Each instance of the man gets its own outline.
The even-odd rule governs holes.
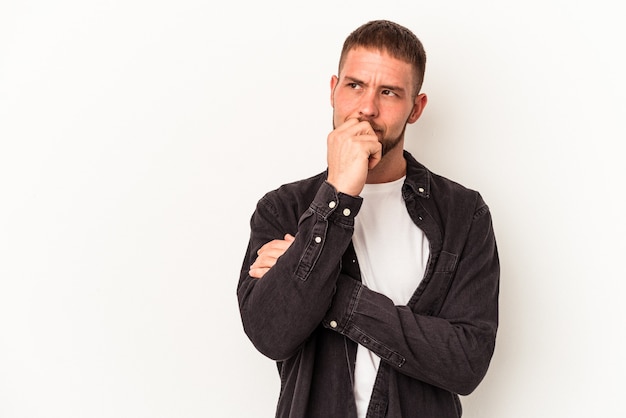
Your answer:
[[[399,417],[442,418],[462,416],[458,394],[470,394],[484,377],[494,349],[498,314],[499,263],[489,209],[478,193],[430,172],[403,149],[406,123],[415,123],[426,106],[427,96],[420,92],[426,60],[421,42],[408,29],[389,21],[372,21],[360,27],[345,40],[337,74],[330,82],[334,129],[327,138],[328,170],[313,177],[286,185],[262,197],[251,219],[251,236],[237,290],[244,329],[258,351],[277,361],[281,385],[276,417],[302,417]]]

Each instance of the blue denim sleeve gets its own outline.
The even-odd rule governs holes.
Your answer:
[[[449,282],[450,286],[438,292],[443,303],[434,313],[430,306],[420,305],[419,299],[415,306],[395,306],[392,300],[367,288],[358,281],[342,273],[336,283],[337,288],[332,304],[323,321],[324,326],[342,334],[377,354],[382,360],[401,373],[452,392],[465,395],[473,391],[485,375],[494,349],[498,317],[499,264],[490,213],[484,205],[475,212],[467,235],[465,248],[458,261],[451,263],[447,253],[440,254],[429,285],[433,288],[439,288],[442,282]]]
[[[282,193],[281,189],[265,196],[259,203],[251,220],[251,236],[241,273],[237,293],[244,330],[257,349],[265,355],[275,360],[283,360],[293,355],[319,325],[330,305],[341,266],[341,258],[352,237],[355,217],[361,206],[362,199],[339,193],[329,184],[324,181],[308,207],[295,223],[289,214],[294,210],[288,194]],[[256,258],[256,253],[261,246],[274,239],[282,239],[285,233],[295,233],[295,240],[274,266],[260,279],[249,277],[248,268]]]

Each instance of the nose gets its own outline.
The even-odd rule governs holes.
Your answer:
[[[378,114],[379,111],[378,106],[378,95],[373,91],[366,91],[361,97],[359,105],[359,118],[368,119],[375,118]]]

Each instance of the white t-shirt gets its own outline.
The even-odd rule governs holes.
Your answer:
[[[388,297],[397,305],[406,305],[416,289],[424,274],[429,255],[429,246],[425,235],[410,218],[401,192],[405,177],[392,182],[380,184],[366,184],[360,195],[363,199],[362,207],[355,219],[355,227],[353,242],[360,268],[363,285]],[[359,418],[365,417],[381,359],[363,346],[358,345],[355,369],[355,383],[354,392]]]

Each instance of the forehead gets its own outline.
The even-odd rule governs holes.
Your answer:
[[[360,47],[349,50],[346,55],[341,66],[339,77],[352,77],[365,80],[373,78],[380,79],[386,83],[400,84],[410,86],[413,82],[414,72],[411,64],[407,62],[394,57],[384,51],[373,49]]]

